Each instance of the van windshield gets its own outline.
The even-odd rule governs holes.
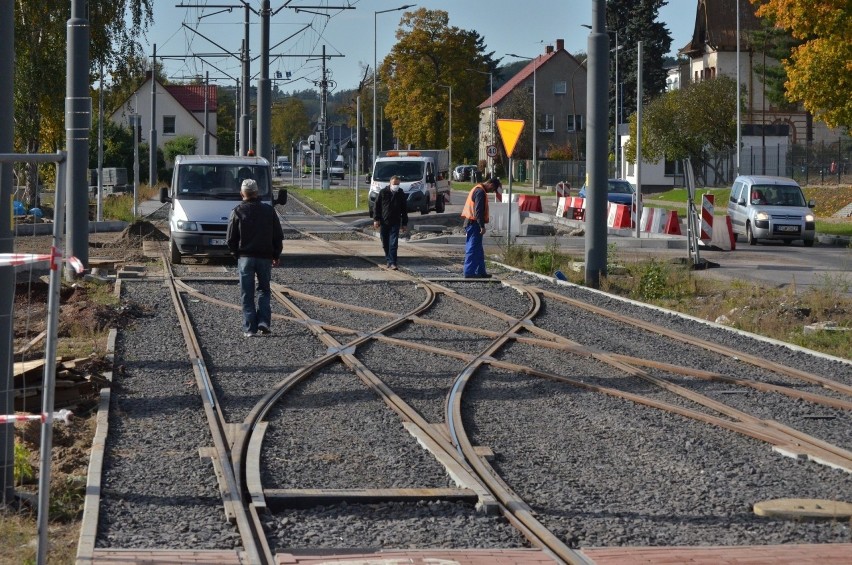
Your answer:
[[[794,185],[753,185],[751,189],[752,192],[750,196],[752,204],[797,207],[806,207],[807,205],[800,188]]]
[[[177,189],[177,196],[184,199],[212,199],[241,200],[240,189],[243,180],[251,178],[257,182],[260,198],[268,198],[271,193],[268,167],[255,165],[206,163],[195,165],[183,165],[178,168]]]
[[[377,181],[389,181],[391,177],[395,175],[399,177],[401,182],[412,182],[422,180],[424,175],[424,167],[425,163],[422,161],[377,161],[372,178]]]

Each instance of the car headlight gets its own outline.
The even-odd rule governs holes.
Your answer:
[[[812,214],[806,214],[805,217],[805,221],[808,222],[814,222],[815,220],[815,216]]]
[[[408,189],[409,192],[420,191],[422,191],[423,187],[423,185],[422,181],[418,181],[411,184]]]
[[[755,220],[760,221],[764,221],[769,219],[769,214],[761,211],[762,212],[758,212],[755,216]]]
[[[177,220],[177,226],[178,230],[185,231],[198,231],[197,222],[191,221]]]

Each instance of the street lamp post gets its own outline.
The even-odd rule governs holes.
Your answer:
[[[443,88],[448,88],[449,92],[449,100],[448,104],[449,114],[448,141],[449,161],[451,169],[453,164],[452,157],[452,86],[440,84],[439,86]]]
[[[535,58],[522,56],[510,53],[506,55],[518,58],[533,61],[533,117],[532,121],[533,133],[532,147],[533,155],[533,167],[532,178],[533,192],[535,192],[537,180],[536,178],[537,168],[537,133],[538,129],[537,124],[537,113],[536,106],[537,94],[536,96],[537,84],[536,75],[538,63],[538,54]]]
[[[572,119],[573,123],[575,144],[574,149],[578,153],[574,155],[574,160],[578,160],[579,156],[578,133],[578,126],[576,118],[577,114],[576,113],[575,86],[574,80],[577,71],[585,65],[589,57],[585,57],[572,72],[571,78],[572,100]]]
[[[490,93],[489,99],[490,105],[490,125],[488,145],[494,145],[494,123],[493,90],[493,73],[490,71],[487,72],[474,69],[467,69],[465,70],[483,74],[487,74],[489,77]],[[493,176],[493,158],[489,156],[486,156],[487,160],[487,167],[489,176]]]
[[[376,130],[377,108],[377,103],[376,99],[377,93],[376,86],[378,78],[377,67],[377,14],[403,10],[416,6],[417,5],[404,5],[397,8],[377,11],[374,11],[374,68],[373,91],[373,119],[372,123],[373,127],[372,143],[373,151],[373,162],[374,164],[377,156],[376,142],[377,142]]]

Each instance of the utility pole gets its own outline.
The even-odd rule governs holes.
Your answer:
[[[67,198],[67,231],[66,252],[68,256],[76,256],[86,268],[89,262],[88,243],[89,202],[88,187],[89,133],[91,125],[91,98],[89,94],[89,42],[90,34],[86,0],[71,0],[71,17],[67,21],[67,57],[65,115],[66,141],[68,160],[66,184]],[[66,277],[70,280],[74,279],[73,270],[67,268]]]
[[[256,155],[271,161],[271,83],[269,75],[270,18],[271,18],[270,0],[262,0],[260,13],[261,25],[261,31],[260,76],[258,80],[257,119],[257,132]]]
[[[249,124],[250,115],[250,74],[249,21],[250,5],[247,1],[244,6],[244,37],[242,49],[242,111],[239,128],[240,132],[239,154],[245,156],[249,148],[251,132]]]
[[[585,247],[585,284],[592,288],[600,288],[600,276],[606,276],[607,240],[606,214],[607,210],[608,174],[607,150],[608,140],[608,72],[609,38],[605,27],[606,15],[606,0],[593,0],[592,28],[588,38],[588,68],[590,76],[587,85],[588,122],[587,145],[587,199]]]
[[[157,136],[156,91],[156,61],[157,57],[156,44],[153,44],[153,52],[151,72],[152,83],[151,98],[151,127],[149,135],[149,185],[153,187],[157,185],[158,180],[157,157]],[[101,110],[101,121],[103,112]]]
[[[208,114],[209,79],[209,71],[206,71],[204,85],[204,122],[203,151],[203,155],[209,155],[210,153],[209,148],[209,137]]]
[[[319,138],[320,162],[320,168],[321,188],[326,189],[330,188],[330,180],[328,176],[326,156],[326,152],[327,136],[325,130],[325,125],[327,122],[327,89],[328,85],[326,73],[326,46],[323,44],[322,53],[322,77],[320,82],[321,110],[320,119],[317,128],[317,134]]]

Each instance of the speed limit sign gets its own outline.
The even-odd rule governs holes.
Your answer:
[[[497,156],[497,147],[494,145],[488,145],[487,148],[486,153],[488,157],[492,157],[492,158]]]

